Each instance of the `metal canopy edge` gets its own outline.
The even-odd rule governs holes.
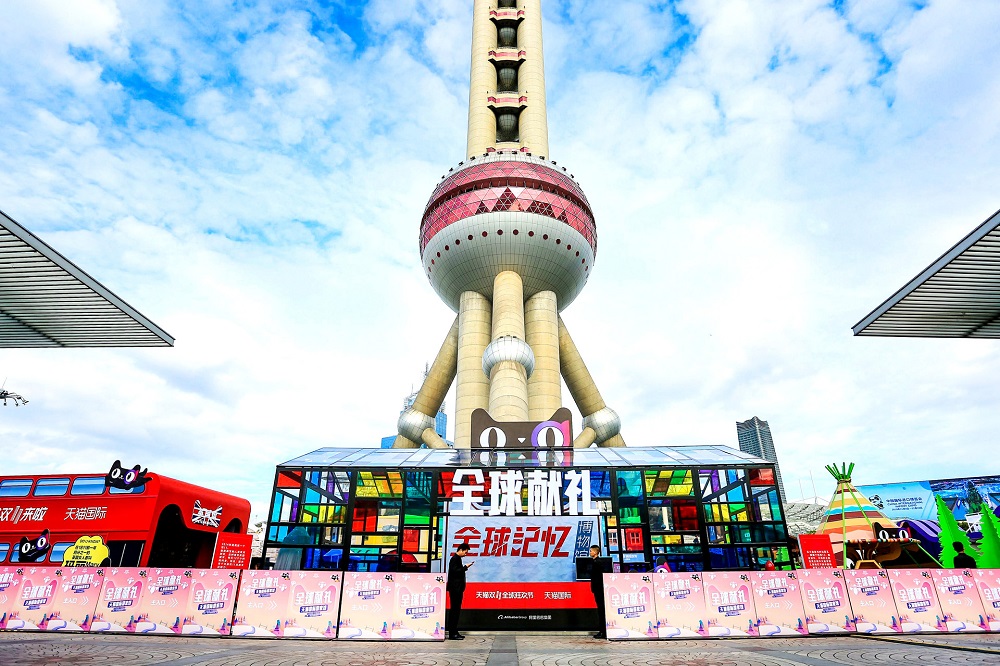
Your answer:
[[[53,248],[0,210],[0,238],[5,232],[11,236],[0,239],[0,308],[0,347],[87,347],[174,346],[174,338]],[[12,290],[10,280],[16,280],[19,284]]]
[[[985,221],[879,306],[851,328],[855,336],[917,337],[965,337],[1000,338],[1000,210]]]

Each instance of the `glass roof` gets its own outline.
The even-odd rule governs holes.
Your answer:
[[[602,448],[556,450],[519,451],[456,449],[393,449],[329,447],[319,449],[283,463],[278,467],[387,468],[422,468],[571,466],[627,468],[632,467],[696,467],[700,465],[768,465],[766,461],[736,449],[724,446],[657,446],[653,447]]]

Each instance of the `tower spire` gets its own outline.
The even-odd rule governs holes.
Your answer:
[[[501,150],[513,150],[548,157],[548,141],[542,35],[541,0],[474,0],[474,12],[471,63],[467,158]]]

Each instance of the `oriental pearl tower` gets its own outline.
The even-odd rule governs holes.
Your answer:
[[[412,405],[400,415],[394,448],[448,448],[434,429],[434,419],[452,383],[457,381],[455,447],[471,448],[472,412],[482,408],[496,422],[544,422],[563,406],[560,376],[564,380],[583,418],[582,429],[572,442],[574,447],[623,446],[618,415],[606,405],[559,313],[575,300],[593,270],[597,247],[596,225],[589,201],[571,173],[549,157],[543,58],[541,0],[474,0],[467,158],[446,174],[432,193],[423,213],[419,236],[423,270],[435,291],[458,314]]]

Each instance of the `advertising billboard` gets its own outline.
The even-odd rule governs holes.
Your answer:
[[[844,570],[848,593],[854,613],[854,627],[857,632],[869,634],[898,633],[899,629],[897,610],[887,570]]]
[[[981,632],[989,629],[982,600],[976,588],[976,580],[970,570],[948,569],[931,570],[948,632]]]
[[[758,619],[758,632],[760,636],[787,636],[808,634],[797,572],[783,571],[756,571],[750,573]]]
[[[91,624],[90,631],[98,633],[134,632],[139,608],[139,601],[146,586],[145,569],[133,568],[111,568],[106,570],[100,597]]]
[[[853,612],[848,596],[846,579],[842,570],[835,568],[797,570],[795,574],[800,583],[800,591],[804,609],[807,629],[810,634],[839,634],[854,632]]]
[[[18,621],[7,621],[6,630],[44,630],[51,607],[54,603],[61,580],[61,574],[62,570],[51,567],[24,567],[20,569],[22,573],[22,579],[19,598],[15,602],[11,610],[12,617],[16,614]]]
[[[338,637],[342,639],[355,640],[390,639],[392,635],[390,623],[396,603],[395,592],[394,574],[390,573],[386,574],[374,572],[345,572]]]
[[[892,520],[937,520],[935,494],[942,498],[960,523],[967,523],[969,531],[980,532],[980,517],[984,511],[991,511],[1000,516],[1000,476],[980,476],[974,477],[857,486],[858,491],[868,497],[872,504]]]
[[[731,636],[735,637],[758,636],[757,616],[749,572],[703,572],[705,587],[708,635],[715,637]]]
[[[604,579],[607,636],[609,640],[629,640],[658,638],[656,608],[652,573],[633,573],[631,574],[605,574]]]
[[[706,624],[707,611],[701,572],[656,572],[653,576],[658,635],[659,638],[695,638],[708,635]]]
[[[231,625],[238,589],[240,570],[210,569],[194,570],[191,580],[191,588],[187,608],[182,621],[182,633],[186,635],[230,635]]]
[[[89,631],[92,617],[103,586],[104,570],[97,568],[82,568],[63,568],[56,570],[60,572],[56,594],[49,608],[49,615],[41,628],[47,631]]]
[[[903,633],[929,633],[947,631],[934,583],[931,571],[926,569],[890,569],[889,576],[898,612],[899,631]]]
[[[394,573],[395,595],[394,621],[391,630],[391,639],[396,640],[445,640],[445,578],[442,574],[414,573]]]

